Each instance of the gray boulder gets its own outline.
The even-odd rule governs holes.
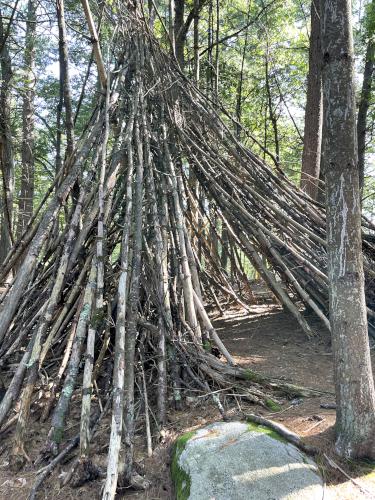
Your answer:
[[[307,456],[276,433],[264,427],[249,423],[235,422],[224,423],[220,422],[205,427],[180,437],[175,444],[172,463],[172,478],[174,482],[177,500],[323,500],[327,500],[327,494],[324,490],[324,485],[316,464]]]

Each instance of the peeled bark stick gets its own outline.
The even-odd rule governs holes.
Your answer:
[[[246,420],[254,423],[260,425],[267,427],[279,434],[288,441],[306,453],[314,456],[320,454],[321,452],[318,448],[305,444],[299,436],[282,425],[273,421],[267,419],[254,414],[244,414]]]
[[[46,421],[54,404],[56,399],[56,395],[60,388],[63,375],[64,375],[66,367],[70,357],[73,342],[76,332],[78,322],[79,318],[83,305],[83,292],[81,296],[77,301],[78,303],[70,329],[70,331],[67,338],[65,348],[60,366],[57,374],[54,379],[51,389],[51,393],[49,398],[43,410],[43,412],[40,418],[42,422]]]
[[[200,338],[201,334],[195,311],[194,304],[192,279],[188,259],[186,248],[184,228],[183,227],[183,214],[180,203],[180,199],[178,195],[176,176],[175,169],[171,158],[167,141],[166,128],[164,124],[163,129],[163,135],[166,161],[168,169],[170,173],[168,177],[171,186],[176,224],[176,226],[179,242],[179,249],[183,274],[182,279],[188,319],[191,327],[198,337]]]
[[[121,269],[117,293],[117,314],[113,379],[113,404],[111,430],[108,455],[108,460],[107,475],[103,493],[103,500],[111,500],[115,497],[118,477],[118,465],[121,440],[123,429],[124,377],[125,357],[125,321],[127,308],[129,273],[129,241],[131,229],[132,199],[132,185],[131,181],[133,173],[133,153],[131,139],[128,142],[128,165],[127,180],[126,203],[121,249],[121,259],[120,263]]]
[[[82,5],[91,36],[92,37],[91,42],[92,43],[100,81],[104,90],[107,84],[107,74],[104,63],[102,55],[98,36],[94,21],[92,17],[91,11],[88,0],[81,0]]]
[[[212,325],[207,313],[196,292],[193,289],[194,302],[197,310],[201,318],[204,325],[207,329],[214,342],[220,351],[227,360],[231,366],[235,366],[236,364],[232,356],[231,356],[219,337]]]
[[[30,340],[26,350],[18,364],[16,371],[8,388],[6,393],[1,402],[0,407],[0,429],[11,408],[13,403],[17,400],[20,392],[27,368],[28,363],[31,355],[37,334],[37,330],[34,330],[33,336]]]
[[[278,264],[285,274],[285,275],[294,286],[303,301],[309,305],[317,315],[324,323],[328,330],[330,331],[330,325],[329,321],[317,304],[313,301],[300,284],[292,272],[282,259],[282,258],[260,230],[256,230],[256,233],[260,242],[266,247],[275,259]]]
[[[95,346],[96,336],[100,327],[102,327],[104,314],[104,237],[105,233],[104,192],[104,183],[107,166],[107,147],[109,136],[109,104],[110,90],[107,86],[106,90],[105,105],[104,135],[100,155],[100,177],[98,191],[98,202],[99,208],[96,243],[96,302],[88,330],[86,348],[86,355],[82,387],[81,421],[80,454],[82,461],[88,460],[89,451],[90,423],[92,388],[92,375],[94,363]]]
[[[134,441],[135,424],[134,403],[135,361],[135,354],[137,334],[138,303],[140,295],[140,284],[142,264],[142,241],[143,221],[142,212],[144,188],[144,144],[140,137],[140,121],[136,118],[135,122],[133,140],[137,156],[135,171],[133,215],[132,260],[132,274],[130,282],[128,301],[127,324],[127,334],[125,340],[125,352],[124,417],[125,426],[124,439],[125,459],[124,481],[127,485],[131,484],[133,469]],[[144,62],[142,49],[144,45],[140,44],[141,46],[137,46],[137,56],[140,60],[140,65],[143,69]],[[143,100],[142,90],[144,89],[140,83],[140,99]]]
[[[154,235],[154,254],[156,266],[156,288],[158,308],[160,314],[159,318],[158,347],[158,393],[157,397],[158,415],[159,425],[164,426],[166,419],[167,391],[166,341],[167,334],[167,330],[173,328],[170,307],[170,303],[168,283],[168,264],[167,260],[168,244],[168,239],[163,238],[162,223],[165,223],[164,219],[163,206],[159,206],[164,202],[162,197],[156,193],[156,183],[155,183],[149,139],[151,135],[150,130],[150,125],[146,117],[146,111],[142,104],[142,126],[145,137],[145,153],[144,157],[148,182],[148,192],[150,199],[150,206]],[[150,249],[147,254],[150,255]],[[145,397],[147,396],[147,392],[145,392]]]

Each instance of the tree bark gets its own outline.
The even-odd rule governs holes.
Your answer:
[[[323,161],[325,166],[326,186],[328,266],[330,285],[330,317],[334,358],[335,384],[337,406],[336,437],[337,452],[342,456],[353,458],[366,457],[375,459],[375,392],[370,360],[364,287],[361,228],[361,208],[360,204],[355,112],[354,63],[350,0],[322,0],[322,12],[323,98]]]
[[[194,62],[194,68],[193,72],[195,83],[199,86],[200,65],[199,48],[199,0],[194,0],[194,6],[193,10],[194,14],[194,23],[193,40]]]
[[[59,34],[59,49],[60,71],[60,84],[62,92],[65,109],[65,126],[67,139],[66,158],[69,158],[73,152],[74,146],[74,134],[73,136],[74,126],[71,94],[69,68],[69,62],[66,27],[65,17],[64,0],[58,0],[56,5]]]
[[[321,141],[323,113],[321,62],[321,46],[320,23],[320,7],[319,0],[312,0],[311,7],[311,27],[309,53],[309,68],[307,84],[307,90],[305,114],[305,125],[301,175],[300,187],[310,196],[316,200],[319,181],[321,154]]]
[[[277,164],[281,163],[280,162],[280,145],[277,118],[276,110],[273,105],[272,98],[272,94],[270,81],[269,62],[270,53],[269,49],[268,38],[267,39],[267,48],[265,58],[265,83],[268,105],[269,116],[272,126],[274,137],[275,156]]]
[[[12,136],[10,115],[11,111],[11,87],[12,73],[11,60],[5,33],[2,14],[0,10],[0,45],[2,48],[0,55],[1,79],[0,102],[0,162],[2,181],[2,185],[1,189],[2,193],[1,200],[2,204],[1,217],[0,242],[0,264],[4,261],[12,245],[12,222],[14,186],[14,168],[13,153]]]
[[[82,5],[90,33],[91,37],[91,41],[95,58],[95,61],[97,65],[98,74],[101,86],[105,90],[107,83],[107,74],[104,63],[101,51],[98,35],[94,21],[91,12],[90,6],[88,0],[81,0]]]
[[[20,195],[18,203],[18,213],[17,236],[21,237],[25,230],[32,216],[33,210],[34,184],[34,130],[35,126],[34,111],[35,83],[35,58],[36,24],[36,4],[34,0],[29,0],[28,5],[27,22],[24,61],[26,86],[23,97],[22,120],[22,140],[21,153],[22,161],[21,180]]]
[[[374,69],[375,49],[375,43],[374,39],[370,37],[368,41],[365,59],[365,64],[362,87],[360,100],[359,104],[357,124],[358,156],[359,180],[360,190],[362,194],[364,183],[365,155],[366,145],[367,116],[369,107]]]
[[[184,30],[184,22],[185,0],[174,0],[174,26],[175,54],[178,61],[181,69],[183,69],[185,64],[184,57],[184,50],[186,39],[186,33],[184,37],[183,28]]]

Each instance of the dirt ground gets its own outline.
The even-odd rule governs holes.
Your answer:
[[[335,456],[333,448],[335,410],[322,408],[320,404],[334,403],[332,364],[332,355],[328,333],[317,319],[312,317],[307,318],[319,336],[311,341],[306,341],[305,335],[290,315],[273,305],[252,306],[251,315],[233,310],[215,321],[217,332],[239,365],[300,385],[326,391],[318,397],[281,400],[283,410],[273,413],[234,397],[222,394],[222,402],[230,419],[241,419],[244,413],[256,413],[281,423],[304,438],[306,443],[319,447],[323,452],[318,461],[332,500],[356,500],[375,499],[375,464],[344,461]],[[170,453],[171,445],[178,434],[210,422],[221,419],[220,413],[207,396],[189,397],[183,411],[171,411],[167,428],[160,442],[156,444],[152,458],[148,458],[145,452],[142,422],[139,428],[136,460],[138,471],[150,481],[151,486],[147,491],[139,492],[124,490],[118,495],[118,499],[173,500],[173,491],[169,475]],[[0,500],[25,500],[35,477],[35,469],[31,466],[16,474],[12,474],[9,469],[10,435],[3,437],[0,449]],[[93,481],[77,489],[67,486],[60,488],[60,483],[69,468],[69,462],[60,466],[39,493],[38,499],[51,499],[94,500],[100,498],[101,480]],[[107,449],[107,432],[95,439],[93,452],[97,463],[104,466]],[[47,429],[37,424],[30,439],[30,459],[34,458],[33,450],[37,449],[43,441]],[[78,430],[73,413],[70,431],[73,436]],[[109,418],[103,424],[104,430],[109,430],[110,422]]]

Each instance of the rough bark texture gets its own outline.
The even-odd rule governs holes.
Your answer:
[[[11,124],[11,113],[10,92],[12,73],[11,60],[5,36],[2,14],[0,10],[0,45],[2,49],[0,56],[1,79],[2,81],[0,95],[0,166],[2,182],[1,191],[2,194],[1,199],[2,204],[1,210],[0,249],[0,264],[3,262],[10,249],[12,242],[12,209],[14,185],[14,170],[12,141]]]
[[[351,5],[349,0],[322,0],[322,30],[324,111],[323,146],[326,181],[328,265],[330,285],[330,313],[334,358],[337,410],[336,431],[337,435],[336,446],[340,455],[348,457],[375,457],[375,393],[370,360],[367,326],[361,236],[361,211],[359,193],[353,62],[353,47],[351,17]]]
[[[358,150],[359,183],[361,192],[362,192],[364,183],[365,156],[366,144],[367,115],[370,103],[372,81],[374,70],[375,48],[375,42],[373,38],[370,38],[367,45],[365,60],[365,67],[363,77],[363,81],[360,100],[359,104],[357,126]]]
[[[301,177],[300,187],[309,195],[316,200],[319,181],[321,154],[321,142],[323,111],[321,69],[321,48],[320,25],[320,9],[319,0],[312,0],[311,9],[311,27],[309,53],[309,70],[307,84],[307,93],[305,115],[305,125]]]
[[[184,67],[184,50],[186,38],[186,34],[184,30],[184,20],[185,0],[175,0],[174,5],[174,28],[175,50],[175,54],[178,61],[181,69],[185,68]]]
[[[36,4],[34,0],[29,0],[28,5],[28,13],[26,33],[24,62],[25,70],[25,88],[23,98],[22,121],[22,142],[21,153],[22,159],[21,186],[18,207],[19,212],[18,217],[17,234],[19,238],[26,228],[32,216],[33,210],[34,182],[34,126],[35,66],[35,46],[36,24]]]

